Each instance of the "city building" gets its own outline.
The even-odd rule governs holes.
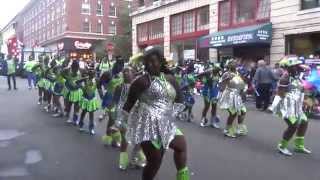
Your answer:
[[[205,61],[209,59],[209,48],[198,48],[197,39],[210,33],[210,25],[214,23],[208,20],[213,19],[214,14],[210,13],[210,5],[214,2],[211,0],[183,0],[185,1],[177,0],[134,0],[132,4],[132,11],[131,15],[132,19],[133,49],[134,53],[139,51],[149,45],[156,45],[162,47],[166,57],[176,61],[182,62],[183,60],[190,59],[197,59]]]
[[[72,57],[77,58],[90,59],[95,55],[94,51],[97,45],[105,44],[109,44],[109,40],[115,35],[121,33],[120,29],[117,24],[119,8],[129,8],[130,2],[127,0],[31,0],[18,15],[20,18],[19,25],[23,27],[23,36],[21,40],[24,44],[24,51],[30,53],[36,50],[39,51],[54,53],[54,54],[61,53],[67,54]]]
[[[308,57],[315,54],[320,55],[320,1],[316,0],[284,0],[280,1],[276,0],[271,0],[271,21],[273,25],[273,38],[271,48],[271,57],[272,61],[276,61],[286,54],[295,54],[301,56]]]
[[[215,15],[210,35],[205,36],[199,39],[199,48],[205,48],[216,49],[216,52],[211,57],[219,61],[224,61],[231,58],[237,58],[241,63],[248,64],[252,62],[256,62],[260,59],[264,59],[268,62],[270,62],[270,52],[272,37],[272,25],[270,21],[270,0],[222,0],[220,1],[215,1],[211,4],[212,8],[212,11]]]

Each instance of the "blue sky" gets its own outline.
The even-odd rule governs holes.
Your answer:
[[[4,27],[21,9],[30,1],[28,0],[0,0],[0,29]]]

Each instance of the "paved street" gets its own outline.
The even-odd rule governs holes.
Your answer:
[[[98,125],[98,134],[93,137],[79,133],[77,129],[65,124],[65,120],[52,118],[36,105],[36,91],[27,91],[25,80],[18,80],[18,91],[7,91],[6,82],[4,78],[0,76],[0,180],[132,180],[140,180],[140,170],[130,170],[126,172],[122,172],[117,169],[118,154],[117,150],[104,147],[99,140],[105,126],[104,122]],[[253,105],[248,105],[250,110],[247,116],[247,122],[249,130],[249,136],[236,139],[228,139],[224,137],[221,131],[208,128],[204,130],[198,126],[199,122],[191,123],[178,123],[187,137],[189,162],[193,180],[210,180],[214,179],[225,180],[237,179],[242,180],[278,180],[282,179],[299,180],[305,179],[310,180],[319,180],[320,176],[319,168],[320,162],[320,120],[311,120],[311,125],[306,140],[307,145],[313,150],[313,155],[297,155],[288,158],[280,155],[275,150],[275,146],[281,135],[284,125],[281,121],[268,114],[259,112],[253,109]],[[175,180],[175,172],[171,152],[168,152],[156,180]],[[197,104],[194,109],[196,117],[199,117],[202,104]],[[220,113],[224,124],[226,117],[224,113]]]

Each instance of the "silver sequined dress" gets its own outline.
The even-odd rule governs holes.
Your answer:
[[[226,79],[230,79],[221,95],[219,99],[219,107],[222,109],[230,110],[234,110],[236,112],[240,112],[245,109],[245,107],[241,94],[245,89],[245,83],[242,79],[237,73],[227,72],[221,77],[221,81],[223,81]]]
[[[287,88],[287,91],[284,97],[282,99],[280,96],[276,96],[272,104],[269,109],[275,114],[279,115],[284,119],[291,119],[293,118],[297,120],[307,120],[305,113],[303,111],[304,91],[302,83],[299,79],[300,78],[288,77],[289,79],[289,84]]]
[[[162,145],[166,150],[169,146],[170,142],[174,139],[177,128],[174,122],[175,117],[174,113],[174,101],[176,96],[176,92],[173,86],[168,82],[160,78],[156,78],[152,80],[150,79],[151,83],[149,88],[145,91],[141,95],[137,103],[132,110],[129,117],[128,124],[127,139],[129,143],[135,144],[139,144],[145,141],[154,141],[161,142]]]

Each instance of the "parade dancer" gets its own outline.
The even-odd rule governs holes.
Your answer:
[[[67,77],[66,78],[66,87],[68,92],[68,96],[67,97],[69,102],[67,103],[66,112],[66,116],[69,117],[67,121],[67,123],[72,123],[75,125],[76,125],[78,121],[79,105],[80,100],[81,102],[82,96],[82,92],[80,84],[78,82],[81,78],[81,76],[79,70],[79,62],[75,60],[73,60],[71,67],[71,71]],[[74,109],[73,113],[73,115],[71,118],[70,115],[72,104]]]
[[[45,112],[50,112],[53,108],[52,101],[53,93],[52,95],[52,90],[54,79],[53,69],[56,65],[56,62],[53,60],[52,60],[49,65],[49,57],[46,57],[45,60],[45,65],[44,80],[45,78],[44,85],[44,94],[47,105],[43,108],[47,111]]]
[[[130,111],[131,113],[128,122],[128,127],[127,138],[128,142],[136,145],[140,143],[147,160],[147,163],[143,170],[142,180],[153,180],[159,170],[165,151],[169,148],[174,149],[174,159],[177,170],[177,180],[189,180],[189,171],[187,167],[187,150],[186,141],[182,133],[177,127],[174,122],[177,112],[176,103],[182,103],[181,91],[175,79],[166,66],[166,62],[161,51],[156,48],[148,47],[145,51],[143,59],[143,62],[145,66],[146,73],[135,80],[132,84],[129,91],[128,97],[123,109],[123,115],[126,120],[129,116]],[[180,105],[178,112],[182,110]]]
[[[116,111],[115,104],[113,100],[113,96],[115,92],[115,88],[121,84],[123,80],[119,75],[113,75],[109,70],[108,72],[104,72],[100,79],[98,83],[98,91],[100,96],[102,100],[102,109],[104,110],[104,114],[103,116],[99,118],[99,121],[105,120],[107,116],[108,118],[107,126],[106,128],[106,132],[104,136],[102,136],[102,141],[106,146],[112,145],[118,147],[120,147],[121,143],[121,135],[118,129],[114,127]],[[107,90],[106,91],[104,95],[103,94],[103,88]]]
[[[38,105],[41,105],[43,103],[44,95],[44,78],[43,61],[42,56],[40,56],[39,59],[39,64],[35,65],[32,69],[32,72],[35,74],[36,84],[38,88]]]
[[[88,71],[88,78],[87,76],[85,80],[84,78],[84,85],[82,89],[83,93],[83,95],[82,99],[80,103],[81,110],[82,110],[79,123],[79,128],[80,132],[84,132],[84,119],[87,113],[89,114],[89,132],[90,136],[95,134],[94,127],[95,126],[94,121],[94,112],[98,110],[100,108],[100,104],[96,96],[96,92],[97,88],[95,80],[96,75],[95,71],[91,69],[91,70]]]
[[[64,71],[67,71],[61,68],[63,67],[59,66],[59,67],[55,67],[53,71],[55,75],[54,79],[52,93],[53,91],[53,102],[56,108],[56,110],[55,114],[51,115],[54,117],[63,117],[64,111],[64,110],[60,101],[61,99],[61,98],[66,90],[65,83],[66,81],[63,75]]]
[[[144,167],[145,165],[145,157],[141,149],[140,145],[135,145],[132,152],[131,157],[131,162],[129,162],[129,155],[127,151],[128,143],[126,139],[127,125],[128,122],[124,122],[124,120],[121,115],[123,106],[127,99],[128,94],[130,85],[134,79],[135,75],[134,74],[134,70],[129,67],[125,67],[123,71],[123,83],[118,86],[115,91],[114,97],[114,101],[115,99],[117,105],[116,110],[117,115],[115,125],[116,123],[116,127],[120,130],[121,134],[121,141],[120,152],[119,167],[121,170],[125,170],[129,167],[130,163],[133,166],[140,167]]]
[[[180,115],[179,118],[183,120],[188,120],[186,121],[191,122],[193,118],[192,110],[194,103],[195,105],[195,100],[193,96],[193,92],[195,84],[195,78],[193,74],[187,74],[183,76],[181,82],[180,80],[180,84],[183,96],[184,106],[185,104],[185,110],[181,113],[188,113],[186,114],[187,116],[185,117]],[[177,82],[179,82],[178,80]]]
[[[219,90],[218,86],[220,75],[219,76],[220,70],[221,70],[219,65],[218,64],[214,64],[212,68],[213,69],[208,72],[204,73],[204,76],[202,80],[204,84],[204,86],[202,89],[202,94],[204,102],[204,107],[202,113],[202,119],[200,125],[202,127],[210,126],[210,125],[214,128],[220,128],[219,124],[220,120],[216,113],[217,109],[218,95]],[[208,120],[206,116],[211,105],[211,118],[210,123]]]
[[[230,60],[227,64],[228,71],[223,74],[219,83],[220,90],[221,96],[218,103],[220,108],[228,111],[229,115],[224,133],[228,137],[234,138],[238,135],[246,135],[248,132],[246,125],[244,123],[245,116],[247,111],[244,103],[242,98],[245,93],[246,89],[245,83],[238,73],[236,69],[236,60]],[[234,121],[238,116],[238,125],[235,131],[234,126]]]
[[[296,135],[294,142],[295,146],[294,151],[300,153],[304,153],[309,154],[312,152],[305,147],[304,138],[307,131],[308,125],[308,119],[303,111],[303,107],[304,93],[303,85],[299,77],[300,73],[298,66],[303,63],[296,58],[285,58],[280,61],[281,66],[285,68],[288,71],[282,75],[279,81],[278,86],[278,91],[272,104],[269,109],[279,116],[282,120],[283,119],[288,126],[288,128],[284,131],[282,139],[278,145],[279,152],[290,157],[292,154],[288,148],[289,141],[291,140],[294,135]]]

